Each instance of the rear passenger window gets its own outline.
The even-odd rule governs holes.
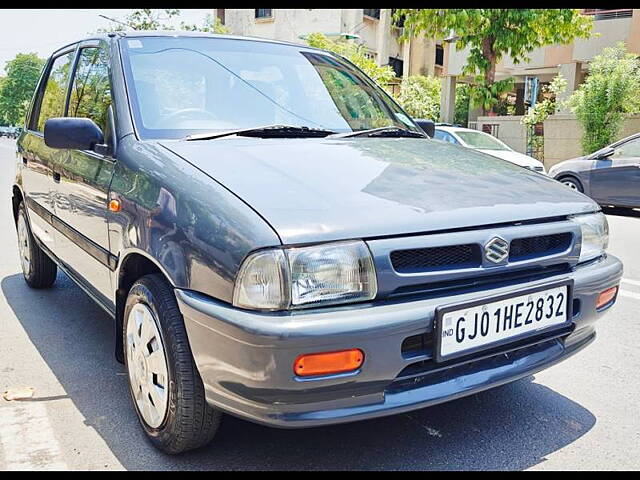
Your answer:
[[[111,101],[110,85],[108,72],[109,64],[108,55],[105,49],[92,47],[80,50],[71,93],[67,115],[71,117],[84,117],[93,120],[105,133],[107,128],[107,111]]]
[[[45,122],[50,118],[59,117],[63,116],[69,77],[74,51],[57,57],[54,61],[47,80],[45,90],[40,105],[38,119],[35,127],[38,132],[43,132]]]

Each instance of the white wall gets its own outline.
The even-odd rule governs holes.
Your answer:
[[[315,32],[338,33],[342,30],[342,18],[340,9],[273,9],[273,19],[255,19],[255,9],[225,9],[225,24],[233,34],[261,37],[303,44],[306,43],[298,36]]]

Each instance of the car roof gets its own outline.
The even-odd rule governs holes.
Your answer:
[[[64,49],[76,44],[92,40],[99,40],[108,41],[113,38],[132,38],[155,37],[169,37],[210,38],[238,40],[286,45],[307,50],[321,51],[325,53],[336,54],[332,52],[302,44],[271,39],[258,37],[224,34],[219,34],[197,31],[167,30],[158,31],[154,30],[133,30],[131,31],[117,31],[101,33],[89,36],[64,45],[54,51],[52,56]]]

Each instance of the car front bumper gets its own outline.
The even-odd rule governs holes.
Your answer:
[[[473,292],[420,300],[363,304],[319,309],[268,313],[240,310],[206,296],[186,290],[176,290],[179,306],[184,318],[193,355],[204,384],[207,402],[227,412],[258,423],[290,428],[316,426],[372,418],[421,408],[471,394],[525,377],[556,363],[579,351],[595,338],[594,323],[609,307],[596,312],[595,303],[600,292],[619,283],[622,273],[622,264],[616,257],[609,255],[598,262],[579,267],[568,273],[530,282]],[[436,364],[428,348],[411,354],[403,353],[403,344],[409,337],[431,339],[435,309],[440,305],[465,302],[511,293],[568,279],[574,280],[573,294],[574,310],[571,326],[443,364]],[[342,350],[359,348],[365,352],[365,362],[358,371],[321,377],[297,377],[293,371],[294,360],[301,354]]]

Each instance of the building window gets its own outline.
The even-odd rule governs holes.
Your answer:
[[[380,10],[382,9],[363,9],[364,16],[371,17],[371,18],[380,19]]]
[[[222,25],[225,25],[225,9],[216,9],[216,15]]]
[[[272,9],[255,9],[255,17],[256,19],[267,18],[272,18]]]
[[[442,45],[436,45],[435,60],[435,65],[439,66],[443,66],[444,53],[444,49]]]
[[[396,77],[402,77],[403,75],[403,62],[401,59],[397,58],[389,57],[389,66],[391,66],[394,71]]]

